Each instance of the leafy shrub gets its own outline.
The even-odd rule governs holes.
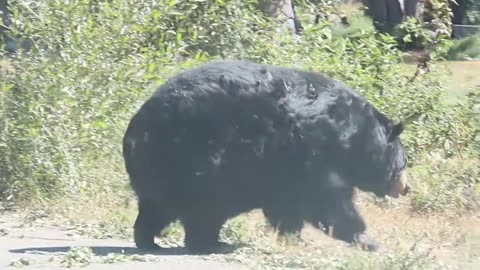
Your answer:
[[[477,210],[480,205],[480,170],[478,166],[478,160],[474,160],[470,161],[466,160],[454,159],[445,160],[440,157],[433,155],[427,159],[420,165],[415,167],[412,179],[413,186],[413,193],[411,203],[413,210],[420,212],[433,212],[457,210]]]
[[[91,12],[89,1],[70,2],[58,1],[37,2],[17,1],[13,29],[22,33],[24,38],[36,40],[36,50],[26,54],[20,54],[9,61],[15,72],[2,74],[1,89],[1,107],[0,122],[2,127],[0,148],[1,172],[0,190],[7,197],[15,194],[23,198],[37,197],[48,198],[66,191],[74,193],[91,189],[90,184],[108,182],[108,177],[116,179],[123,177],[119,152],[120,136],[131,113],[152,88],[151,84],[158,83],[176,69],[189,65],[190,61],[183,61],[178,65],[174,60],[181,55],[182,40],[168,36],[172,29],[163,28],[168,46],[163,51],[158,48],[152,48],[148,42],[151,32],[159,30],[152,25],[162,25],[163,19],[155,15],[157,10],[147,1],[119,1],[99,2],[95,12]],[[98,176],[90,173],[99,165],[109,172],[106,179],[94,179]],[[178,11],[168,5],[161,5],[169,15],[173,19]],[[208,30],[199,33],[200,37],[208,36]],[[143,24],[148,17],[150,23]],[[33,11],[36,16],[31,17]]]
[[[470,149],[477,158],[480,158],[480,85],[479,85],[467,94],[467,101],[465,105],[468,110],[468,114],[465,118],[470,120],[469,124],[470,124],[473,130],[472,134],[470,136],[472,143]]]
[[[464,21],[465,24],[480,24],[480,2],[479,2],[476,0],[466,0],[466,10],[467,8],[466,15]]]
[[[361,32],[366,30],[371,32],[374,28],[373,24],[373,20],[369,17],[364,15],[359,15],[361,16],[355,16],[348,18],[348,25],[338,25],[334,26],[332,30],[334,38],[335,37],[345,37],[353,35]]]

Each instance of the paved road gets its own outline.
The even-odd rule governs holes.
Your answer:
[[[64,269],[66,266],[60,262],[69,252],[71,247],[90,247],[94,254],[93,259],[88,259],[91,263],[84,267],[74,266],[69,269],[103,270],[114,269],[143,269],[147,270],[154,269],[185,270],[247,270],[247,267],[235,264],[226,263],[201,257],[182,254],[183,250],[178,248],[170,250],[160,255],[146,255],[142,254],[127,258],[129,255],[138,254],[138,250],[134,248],[132,242],[120,240],[103,240],[73,237],[65,230],[58,227],[46,226],[21,228],[15,219],[0,212],[0,269],[16,269],[10,264],[22,261],[29,263],[22,269]],[[113,257],[110,253],[123,254],[124,261],[117,260],[112,263],[106,263],[106,259]]]

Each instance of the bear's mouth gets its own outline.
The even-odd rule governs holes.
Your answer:
[[[408,183],[408,179],[405,170],[403,170],[400,174],[399,176],[394,183],[392,183],[391,187],[387,195],[390,197],[394,198],[398,198],[401,196],[399,195],[406,196],[411,190],[411,189]]]

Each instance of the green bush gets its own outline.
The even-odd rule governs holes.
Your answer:
[[[467,9],[465,18],[463,23],[466,24],[476,25],[480,24],[480,2],[476,0],[466,0],[466,9]]]
[[[365,15],[361,15],[359,16],[354,16],[348,19],[349,24],[345,26],[341,24],[337,25],[332,28],[334,38],[335,37],[343,37],[350,36],[363,31],[365,30],[370,31],[374,29],[373,20],[369,17]]]
[[[413,165],[419,156],[439,148],[451,155],[464,150],[472,129],[463,110],[442,102],[444,89],[432,73],[411,82],[399,64],[400,53],[392,36],[378,35],[370,28],[353,31],[337,37],[328,23],[304,24],[305,30],[301,36],[293,38],[287,33],[279,33],[274,22],[259,13],[256,1],[209,1],[205,0],[185,1],[110,0],[106,1],[41,1],[19,0],[13,2],[14,18],[11,34],[35,41],[33,49],[4,59],[4,68],[0,68],[0,196],[14,202],[25,202],[86,193],[92,198],[121,197],[127,182],[120,150],[121,137],[132,114],[151,92],[169,76],[183,69],[213,58],[237,58],[314,70],[344,81],[363,94],[381,110],[395,119],[412,121],[403,137]]]
[[[412,180],[413,188],[413,194],[411,197],[411,204],[414,211],[426,213],[431,212],[453,211],[464,210],[477,210],[480,202],[480,170],[478,166],[478,160],[471,161],[456,159],[443,160],[442,158],[432,156],[423,162],[423,164],[415,167]]]
[[[458,40],[456,40],[446,53],[444,57],[448,60],[467,60],[480,59],[480,34],[475,35],[471,36]]]
[[[469,124],[473,131],[470,137],[472,141],[469,148],[475,157],[480,158],[480,85],[479,85],[467,94],[467,100],[465,105],[468,109],[465,118],[470,120]]]

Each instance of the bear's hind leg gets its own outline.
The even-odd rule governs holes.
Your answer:
[[[212,209],[205,211],[198,211],[193,210],[182,219],[182,223],[185,231],[185,245],[191,252],[199,254],[215,253],[219,251],[219,248],[225,245],[219,241],[219,234],[223,224],[225,223],[227,219],[223,217],[219,217]]]
[[[140,248],[152,250],[159,250],[160,248],[154,241],[156,235],[158,234],[176,218],[163,212],[161,212],[161,208],[155,203],[147,199],[139,198],[138,206],[139,212],[136,220],[134,226],[134,240],[137,247]]]

